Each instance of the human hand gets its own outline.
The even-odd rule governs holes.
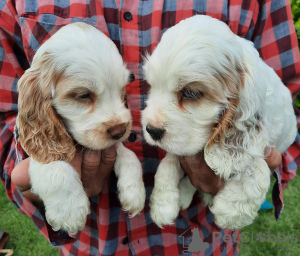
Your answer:
[[[114,165],[116,158],[116,148],[115,146],[99,151],[87,149],[82,150],[81,146],[77,146],[74,158],[70,163],[74,168],[79,175],[88,197],[99,194],[108,178]],[[28,198],[30,201],[34,202],[41,203],[41,199],[36,195],[31,192],[30,178],[28,170],[29,168],[29,158],[27,158],[14,167],[11,176],[11,180],[22,193],[24,197]]]
[[[225,181],[215,174],[215,173],[206,163],[204,159],[204,152],[200,152],[193,156],[179,156],[179,160],[182,168],[188,175],[193,186],[202,191],[209,194],[216,195],[218,191],[222,189],[225,183]]]
[[[179,160],[182,167],[189,177],[193,186],[203,191],[203,192],[215,195],[224,187],[225,181],[215,174],[215,172],[205,163],[203,151],[195,155],[187,157],[179,156]],[[266,159],[265,160],[271,171],[272,174],[278,165],[280,165],[281,161],[281,153],[274,148],[265,148],[265,155]]]
[[[276,168],[280,165],[282,161],[282,157],[280,152],[275,149],[275,148],[272,147],[268,148],[270,147],[266,148],[264,152],[265,156],[265,160],[269,168],[270,168],[271,174],[273,174]]]

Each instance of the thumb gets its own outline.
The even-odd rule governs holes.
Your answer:
[[[30,184],[29,169],[30,160],[31,159],[27,158],[16,165],[12,171],[11,175],[11,179],[14,184],[19,188],[20,187],[27,187],[27,189],[30,188]]]
[[[25,159],[16,165],[12,171],[11,175],[11,179],[12,183],[16,185],[17,189],[20,190],[24,197],[28,198],[30,201],[41,202],[41,199],[36,195],[32,193],[31,192],[31,188],[29,172],[30,158]]]

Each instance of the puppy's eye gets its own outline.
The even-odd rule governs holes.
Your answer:
[[[182,99],[193,101],[198,100],[202,95],[203,94],[199,91],[195,91],[186,89],[184,89],[181,91],[182,97]]]
[[[82,94],[78,96],[78,98],[83,99],[90,99],[91,97],[90,93],[85,93],[87,94]]]

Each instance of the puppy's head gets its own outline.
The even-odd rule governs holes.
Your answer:
[[[152,145],[156,145],[171,153],[178,155],[192,155],[215,143],[225,143],[232,139],[233,143],[242,144],[241,134],[237,134],[237,127],[235,123],[239,118],[246,119],[255,112],[256,106],[249,110],[248,98],[241,96],[241,92],[246,86],[246,78],[251,76],[244,64],[243,51],[236,37],[224,23],[210,17],[199,15],[183,21],[166,31],[157,47],[151,56],[147,56],[144,66],[145,78],[151,87],[146,108],[143,112],[142,118],[143,130],[146,141]],[[250,90],[247,97],[254,98]],[[253,128],[249,123],[249,129]]]
[[[82,145],[92,149],[103,149],[123,140],[129,135],[131,127],[131,118],[130,111],[124,106],[125,94],[125,87],[128,82],[129,71],[127,70],[117,49],[113,42],[101,32],[91,26],[81,23],[75,23],[63,27],[39,48],[33,60],[31,68],[27,70],[18,83],[19,97],[19,108],[18,123],[20,135],[20,142],[28,154],[40,162],[46,163],[56,160],[62,160],[69,161],[73,158],[75,150],[73,139]]]

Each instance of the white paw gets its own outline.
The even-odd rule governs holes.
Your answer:
[[[234,181],[229,184],[227,183],[224,188],[214,197],[212,206],[210,206],[210,211],[214,214],[215,222],[220,228],[226,228],[232,230],[239,229],[243,227],[251,224],[256,217],[258,211],[261,204],[259,203],[257,204],[253,199],[248,197],[243,191],[237,191],[238,186],[241,181]],[[233,190],[236,193],[232,193]]]
[[[213,206],[209,208],[214,215],[215,223],[221,228],[226,228],[232,230],[239,229],[246,226],[250,225],[253,221],[257,215],[257,213],[258,209],[254,209],[244,202],[244,203],[240,202],[236,202],[236,204],[228,203],[229,202],[221,203],[214,201]],[[231,208],[230,212],[229,213],[226,209]],[[248,209],[248,213],[250,214],[247,214],[247,208]],[[244,210],[239,210],[242,209]]]
[[[198,195],[200,195],[202,200],[202,204],[205,206],[212,206],[214,197],[213,196],[213,195],[206,193],[202,191],[198,193],[200,194]]]
[[[46,212],[46,218],[48,222],[52,227],[56,231],[61,229],[74,234],[83,229],[86,223],[87,216],[90,212],[90,204],[87,196],[83,190],[81,192],[77,191],[69,191],[63,190],[56,193],[49,197],[44,201]]]
[[[130,216],[130,217],[134,217],[136,215],[141,212],[144,207],[145,201],[146,193],[143,181],[141,180],[127,180],[127,182],[122,181],[124,180],[119,179],[118,181],[119,199],[121,203],[123,210],[129,212]]]
[[[181,189],[180,192],[180,207],[182,210],[186,210],[190,205],[192,201],[193,197],[193,195],[191,198],[190,194],[184,193],[182,193]]]
[[[234,179],[226,181],[224,188],[214,197],[213,204],[210,208],[215,217],[215,221],[218,226],[222,228],[234,229],[238,229],[251,224],[256,217],[259,209],[266,196],[270,181],[270,172],[266,162],[262,159],[256,159],[252,164],[251,169],[241,175],[239,179]]]
[[[153,191],[150,198],[150,214],[152,219],[161,229],[163,225],[171,225],[175,222],[174,221],[178,215],[180,208],[180,202],[179,200],[180,196],[179,189],[175,187],[169,187],[165,186],[163,190],[156,187],[154,187]]]
[[[190,205],[192,201],[194,195],[197,189],[192,185],[188,176],[186,176],[180,181],[179,185],[180,195],[180,208],[183,210],[187,209]]]
[[[142,167],[140,162],[136,155],[130,150],[125,147],[122,143],[117,143],[117,158],[114,166],[116,175],[118,179],[118,183],[119,199],[124,211],[128,211],[131,217],[133,217],[140,212],[141,212],[144,207],[146,195],[146,193],[142,177],[143,175]]]

